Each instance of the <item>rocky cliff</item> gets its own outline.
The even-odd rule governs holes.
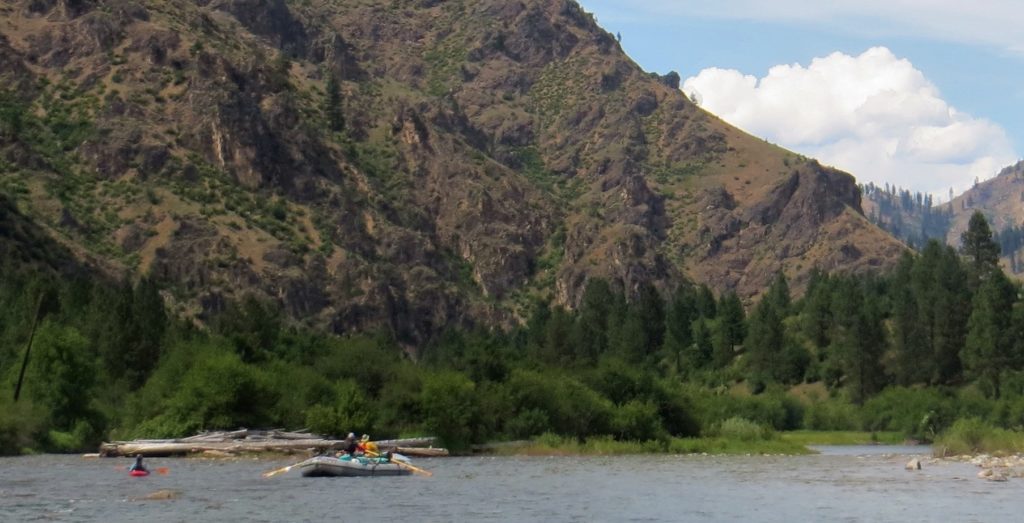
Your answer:
[[[386,325],[413,347],[448,325],[514,322],[537,296],[573,306],[590,277],[606,277],[633,295],[648,281],[667,291],[687,278],[753,298],[779,270],[798,282],[815,266],[830,270],[864,270],[887,267],[904,247],[865,220],[853,178],[740,132],[691,103],[678,89],[678,75],[645,73],[624,54],[616,41],[572,0],[329,0],[317,3],[277,0],[5,0],[0,9],[0,189],[52,237],[120,272],[152,274],[169,285],[185,312],[203,318],[245,291],[275,298],[293,318],[339,332]]]

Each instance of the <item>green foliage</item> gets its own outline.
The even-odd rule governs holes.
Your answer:
[[[1000,377],[1003,370],[1009,368],[1019,368],[1023,358],[1015,350],[1014,330],[1012,326],[1012,311],[1018,292],[1017,286],[1011,283],[1002,272],[995,272],[984,280],[975,297],[972,311],[968,324],[968,331],[962,356],[965,368],[969,375],[977,380],[989,395],[999,398],[1001,390]]]
[[[719,437],[744,441],[754,441],[771,439],[775,437],[774,431],[767,427],[741,417],[731,417],[710,430],[710,435]]]
[[[335,383],[333,387],[333,397],[327,399],[328,403],[318,403],[309,408],[306,412],[305,426],[315,433],[334,436],[339,439],[349,432],[360,434],[373,432],[372,415],[367,399],[354,381],[346,380]]]
[[[824,431],[844,431],[859,430],[862,426],[860,410],[853,404],[839,400],[826,400],[813,403],[806,407],[804,417],[803,425],[806,429]]]
[[[935,441],[936,453],[944,455],[964,455],[980,453],[1015,453],[1024,450],[1024,434],[996,427],[976,417],[959,419]]]
[[[43,438],[43,429],[45,425],[45,410],[38,408],[29,401],[25,400],[15,403],[10,402],[5,396],[4,400],[0,400],[0,455],[13,455],[32,452]]]
[[[230,353],[201,354],[198,360],[183,376],[174,393],[163,402],[162,413],[142,423],[139,432],[146,433],[160,432],[173,436],[182,436],[202,430],[209,430],[268,426],[270,421],[269,409],[277,400],[278,394],[270,385],[270,381],[263,371],[244,363],[237,355]]]
[[[623,440],[640,441],[667,439],[667,434],[661,423],[661,418],[657,407],[653,402],[633,400],[620,406],[613,412],[612,427],[617,439]]]
[[[957,410],[955,397],[936,389],[920,389],[893,387],[886,390],[865,403],[862,413],[865,430],[878,431],[898,431],[912,438],[929,441],[955,421]]]
[[[968,271],[970,275],[969,283],[972,289],[977,289],[983,281],[993,274],[1001,272],[998,267],[1000,250],[999,244],[994,241],[988,222],[981,211],[975,211],[971,217],[967,229],[961,236],[961,252],[968,260]]]
[[[639,288],[634,301],[627,301],[616,282],[591,279],[576,310],[537,302],[522,327],[503,330],[450,328],[421,348],[400,347],[388,331],[339,337],[311,331],[284,318],[276,301],[249,295],[230,303],[202,329],[179,321],[166,311],[158,284],[146,278],[134,284],[41,271],[14,254],[0,258],[0,381],[13,386],[40,295],[46,296],[22,401],[0,403],[0,453],[90,448],[103,437],[174,437],[205,429],[247,427],[306,427],[331,435],[371,431],[379,437],[433,433],[456,451],[477,442],[537,437],[555,453],[568,449],[605,453],[672,451],[790,452],[798,443],[770,438],[772,432],[797,429],[889,431],[928,441],[962,418],[977,417],[984,426],[965,425],[952,434],[964,448],[977,448],[977,433],[1024,426],[1024,309],[1016,286],[996,272],[986,275],[972,292],[965,263],[952,250],[932,242],[919,255],[906,255],[892,274],[881,276],[814,275],[805,298],[794,304],[781,274],[747,316],[735,293],[717,297],[706,287],[684,286],[664,297],[651,286]],[[806,380],[823,380],[829,398],[800,402],[786,388]],[[282,225],[292,218],[286,204],[261,219]],[[17,131],[8,107],[2,133]],[[1014,443],[1000,436],[983,441],[982,447]],[[263,197],[260,208],[271,209],[277,200]]]
[[[477,429],[474,423],[478,415],[478,411],[475,398],[475,384],[461,373],[442,373],[426,378],[421,396],[422,408],[424,416],[424,425],[433,434],[440,438],[445,445],[454,450],[466,449],[473,440]]]

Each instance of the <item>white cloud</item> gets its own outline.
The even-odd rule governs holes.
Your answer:
[[[733,70],[709,68],[684,81],[682,89],[687,93],[698,92],[704,108],[749,132],[852,173],[862,182],[887,183],[944,196],[951,186],[958,192],[969,187],[976,177],[984,180],[1018,159],[1004,130],[993,122],[960,112],[943,100],[937,88],[907,60],[896,57],[885,47],[874,47],[857,56],[836,53],[814,60],[806,67],[799,64],[773,66],[762,79]]]
[[[623,11],[623,16],[639,12],[664,16],[678,16],[813,24],[826,29],[864,36],[913,35],[944,41],[986,44],[1024,54],[1024,33],[1019,28],[1019,21],[1024,19],[1024,3],[1017,0],[854,0],[775,0],[768,2],[761,0],[633,0],[628,11]],[[613,3],[605,0],[587,0],[587,4]]]

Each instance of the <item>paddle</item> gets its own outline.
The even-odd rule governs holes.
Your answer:
[[[414,466],[410,464],[405,462],[392,459],[391,462],[401,467],[405,467],[414,472],[420,474],[424,475],[428,477],[432,476],[432,472]],[[372,457],[379,457],[381,454],[371,451],[366,451],[366,453]]]
[[[261,477],[268,478],[272,477],[275,475],[286,472],[297,466],[301,465],[305,463],[310,460],[307,459],[291,465],[270,471],[263,473]]]

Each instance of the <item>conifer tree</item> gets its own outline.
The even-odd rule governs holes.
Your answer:
[[[969,319],[966,342],[962,355],[965,370],[969,378],[976,379],[989,396],[999,398],[1001,391],[1001,373],[1009,368],[1014,359],[1013,354],[1014,343],[1011,327],[1012,310],[1017,294],[1017,288],[1000,272],[993,272],[984,281],[974,297],[972,313]]]
[[[575,354],[584,361],[595,362],[600,354],[604,354],[608,348],[608,320],[614,301],[613,293],[607,281],[600,278],[594,278],[589,280],[578,310],[574,335]]]
[[[692,286],[686,285],[678,287],[666,314],[666,330],[664,346],[664,353],[670,364],[680,371],[683,369],[683,353],[689,348],[693,341],[692,324],[698,315],[696,304],[696,294]]]
[[[780,271],[749,319],[747,337],[744,346],[748,355],[748,363],[753,381],[762,383],[777,382],[793,383],[801,379],[808,363],[808,356],[802,347],[788,343],[784,322],[791,306],[788,281]]]
[[[652,356],[663,346],[665,331],[665,307],[663,298],[652,284],[648,283],[641,287],[639,299],[636,308],[643,329],[644,357]]]
[[[972,290],[976,290],[989,275],[998,270],[1000,247],[993,239],[992,232],[984,215],[979,211],[975,211],[970,220],[967,229],[961,236],[961,252],[967,259],[968,263],[969,285]]]
[[[323,110],[326,118],[328,129],[334,132],[339,132],[343,130],[345,125],[344,117],[342,111],[342,101],[339,84],[335,74],[330,71],[326,71],[327,79],[325,85],[325,96]]]
[[[723,368],[732,362],[735,347],[742,344],[746,335],[746,315],[739,297],[734,292],[724,294],[719,302],[717,319],[715,323],[714,344],[712,356],[712,363],[717,368]]]
[[[717,314],[717,304],[714,295],[711,290],[706,284],[702,284],[698,289],[696,299],[698,315],[704,318],[713,319]]]
[[[932,376],[932,356],[930,348],[925,342],[926,337],[923,328],[919,306],[912,280],[912,274],[916,261],[915,257],[909,253],[905,253],[898,263],[891,277],[890,294],[891,305],[892,343],[895,355],[893,374],[897,383],[904,386],[919,383],[926,383]]]

